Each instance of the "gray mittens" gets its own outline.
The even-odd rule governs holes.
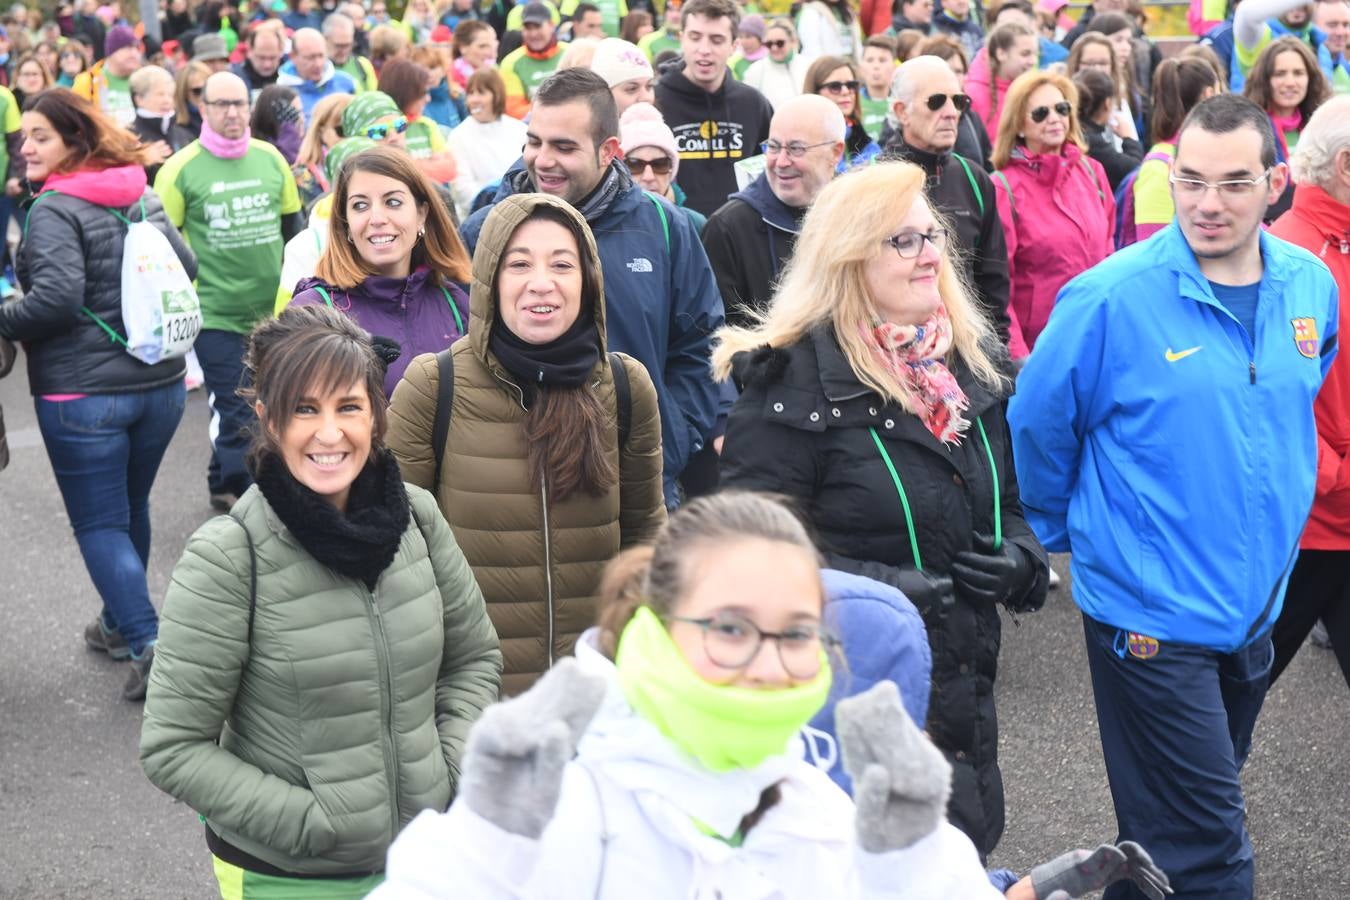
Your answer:
[[[563,769],[575,754],[576,746],[605,696],[605,679],[584,673],[573,657],[558,662],[527,694],[490,706],[473,727],[468,737],[459,789],[461,797],[475,813],[510,833],[538,840],[554,815],[561,790]]]
[[[1037,900],[1060,900],[1071,897],[1079,897],[1090,892],[1100,890],[1117,881],[1129,879],[1152,900],[1162,900],[1172,892],[1167,875],[1154,864],[1148,853],[1137,843],[1125,841],[1118,845],[1102,844],[1094,851],[1074,850],[1033,869],[1030,876]]]
[[[907,848],[936,830],[944,817],[950,789],[951,768],[939,750],[921,733],[904,710],[895,684],[883,680],[864,693],[839,702],[834,712],[845,769],[854,781],[855,825],[859,843],[866,852],[880,853]]]

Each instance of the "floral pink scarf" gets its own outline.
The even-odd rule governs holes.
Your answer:
[[[903,326],[883,321],[870,330],[864,329],[864,338],[873,348],[878,358],[899,384],[902,393],[913,399],[917,414],[927,429],[943,444],[959,445],[970,423],[962,414],[969,406],[969,401],[943,360],[952,343],[951,323],[944,307],[940,306],[935,314],[922,324]]]

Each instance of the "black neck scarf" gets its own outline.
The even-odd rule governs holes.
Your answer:
[[[591,374],[600,357],[600,338],[593,311],[587,305],[570,328],[555,340],[546,344],[533,344],[525,341],[511,331],[498,315],[494,318],[489,337],[489,348],[498,361],[514,378],[528,400],[532,399],[535,391],[542,387],[580,387]]]

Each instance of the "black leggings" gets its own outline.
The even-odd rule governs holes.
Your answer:
[[[1345,680],[1350,686],[1350,551],[1302,550],[1290,578],[1283,609],[1272,633],[1275,654],[1270,680],[1272,686],[1293,658],[1318,620],[1324,621]]]

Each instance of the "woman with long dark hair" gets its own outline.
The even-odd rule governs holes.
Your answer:
[[[603,565],[622,549],[651,538],[665,518],[662,488],[660,427],[655,390],[645,369],[631,358],[606,352],[603,278],[598,253],[586,221],[564,200],[538,193],[513,195],[494,206],[483,227],[474,258],[468,338],[441,355],[415,358],[392,396],[390,444],[408,481],[433,491],[482,588],[504,650],[504,692],[520,693],[557,660],[570,653],[578,635],[594,621]],[[435,434],[438,418],[444,425],[443,439]]]
[[[268,142],[278,149],[288,165],[294,165],[304,136],[303,114],[297,92],[290,87],[274,84],[262,89],[254,102],[250,125],[251,137]]]
[[[254,328],[244,360],[252,387],[245,392],[258,417],[249,464],[254,482],[230,511],[197,529],[176,566],[164,602],[164,632],[149,688],[140,743],[140,763],[151,782],[201,815],[222,898],[299,897],[351,900],[363,897],[381,881],[386,851],[399,830],[422,809],[444,810],[455,793],[467,728],[497,695],[501,656],[480,592],[450,530],[425,492],[406,486],[384,442],[387,420],[382,390],[383,364],[368,334],[348,318],[325,308],[289,309]]]
[[[1132,136],[1132,124],[1126,131],[1124,118],[1113,115],[1116,90],[1112,78],[1100,69],[1084,68],[1072,77],[1078,92],[1078,115],[1090,157],[1102,164],[1113,192],[1131,172],[1138,168],[1143,158],[1144,151],[1139,141]]]
[[[1268,113],[1276,138],[1277,162],[1287,163],[1298,140],[1300,130],[1320,105],[1331,95],[1330,86],[1312,50],[1299,38],[1288,36],[1275,40],[1263,49],[1248,74],[1243,94]],[[1265,221],[1272,222],[1292,205],[1294,186],[1291,180],[1279,200],[1268,209]]]
[[[122,259],[128,219],[149,221],[167,237],[188,276],[195,277],[196,260],[165,215],[158,196],[148,187],[144,166],[150,160],[136,137],[67,88],[51,88],[32,99],[22,117],[26,176],[38,193],[27,209],[16,265],[23,298],[0,306],[0,337],[24,342],[38,423],[71,526],[102,608],[83,633],[89,647],[133,662],[122,695],[131,701],[143,698],[159,625],[146,580],[151,538],[149,496],[161,461],[182,416],[185,400],[184,359],[172,358],[148,365],[126,351],[127,329],[122,317]]]

